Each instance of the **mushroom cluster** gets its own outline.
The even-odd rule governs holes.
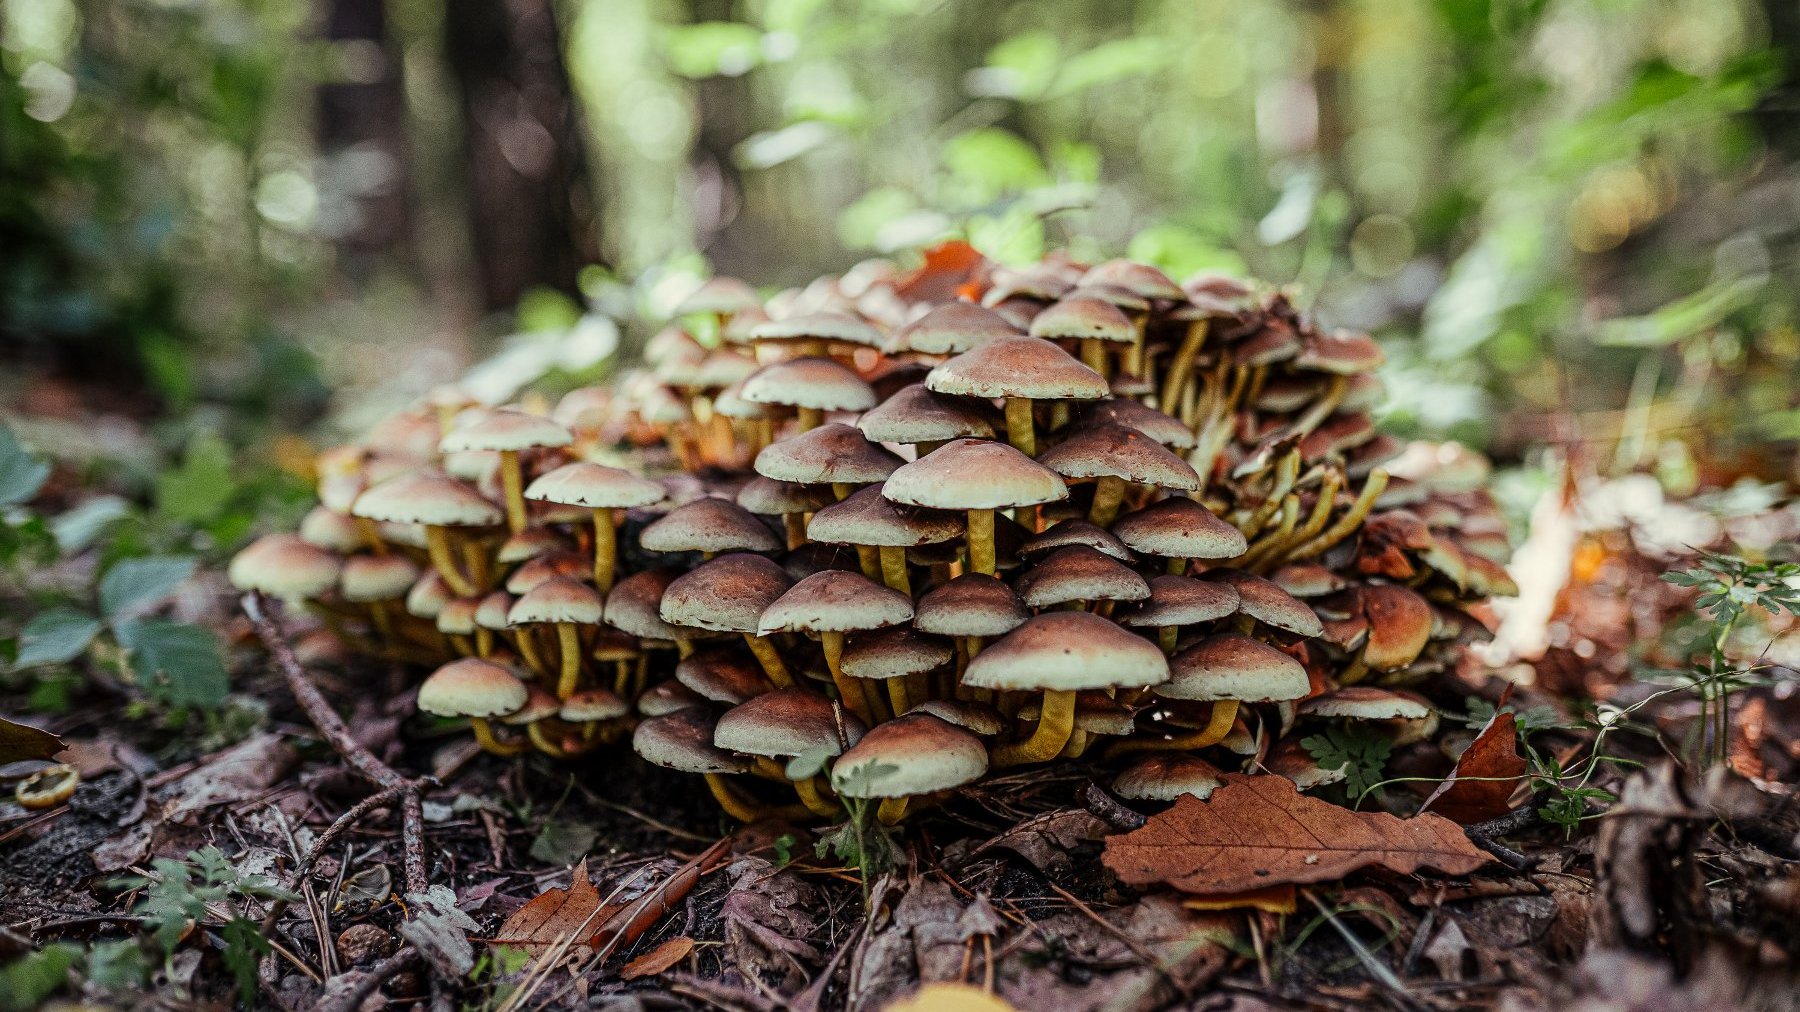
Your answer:
[[[1082,757],[1115,764],[1119,793],[1146,801],[1209,791],[1222,764],[1256,763],[1309,787],[1332,781],[1289,733],[1309,721],[1366,720],[1404,743],[1432,734],[1434,710],[1406,688],[1454,665],[1461,647],[1486,633],[1468,606],[1513,589],[1503,567],[1506,528],[1484,486],[1485,461],[1454,446],[1402,445],[1372,424],[1382,352],[1368,336],[1319,331],[1281,296],[1213,275],[1179,285],[1153,267],[1121,260],[1089,266],[1058,256],[1019,270],[978,262],[949,278],[872,263],[764,301],[745,283],[719,277],[699,287],[644,349],[643,365],[606,384],[492,408],[448,387],[319,460],[319,504],[295,533],[266,536],[233,560],[237,585],[309,604],[352,649],[437,666],[418,691],[421,711],[466,720],[487,751],[572,756],[624,739],[648,762],[700,775],[732,817],[835,815],[842,796],[874,800],[885,822],[997,769]]]

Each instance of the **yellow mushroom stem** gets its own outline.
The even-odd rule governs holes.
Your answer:
[[[1364,651],[1360,652],[1350,665],[1338,674],[1338,681],[1340,685],[1346,686],[1358,684],[1367,677],[1369,669],[1366,659],[1366,645]]]
[[[1282,504],[1282,500],[1293,488],[1299,474],[1301,463],[1299,450],[1293,450],[1282,456],[1275,465],[1273,486],[1260,506],[1239,527],[1246,538],[1254,538],[1275,514]]]
[[[1098,338],[1083,338],[1080,343],[1080,356],[1082,363],[1103,377],[1107,376],[1107,360],[1105,342]]]
[[[705,773],[704,777],[714,798],[727,815],[741,822],[749,823],[757,821],[764,816],[761,808],[740,796],[725,780],[723,775],[716,773]]]
[[[1068,741],[1059,755],[1063,758],[1079,758],[1085,751],[1091,739],[1089,733],[1078,728],[1071,731]]]
[[[793,787],[802,804],[814,815],[827,818],[840,817],[843,813],[841,807],[821,789],[821,778],[809,777],[793,781]]]
[[[388,545],[381,539],[378,525],[373,519],[365,517],[355,517],[354,522],[358,533],[374,555],[384,555],[388,553]]]
[[[911,673],[905,676],[908,699],[914,706],[932,698],[933,694],[929,672],[920,671]]]
[[[472,654],[478,654],[478,652],[465,635],[453,634],[447,637],[455,651],[464,656],[468,656]],[[486,657],[485,653],[478,656]]]
[[[577,624],[569,622],[557,622],[556,627],[558,639],[560,668],[557,694],[560,699],[567,699],[575,693],[580,681],[582,655]]]
[[[843,673],[841,661],[845,635],[841,632],[827,631],[821,633],[820,639],[828,669],[844,706],[867,724],[874,723],[873,712],[859,681]]]
[[[803,513],[785,513],[783,517],[786,534],[786,541],[788,550],[792,551],[806,544],[807,540],[805,517]]]
[[[1321,398],[1314,402],[1307,412],[1289,426],[1287,434],[1292,437],[1303,437],[1309,434],[1340,406],[1348,390],[1348,378],[1343,376],[1335,376],[1331,380],[1325,393]]]
[[[878,820],[882,825],[891,826],[901,821],[906,815],[910,799],[905,797],[883,799],[878,806],[876,815]]]
[[[501,450],[501,475],[505,496],[507,517],[510,530],[515,534],[520,533],[527,525],[527,515],[522,490],[522,475],[518,450]]]
[[[1202,319],[1190,322],[1181,344],[1169,366],[1158,402],[1158,409],[1174,416],[1179,409],[1175,406],[1184,394],[1194,359],[1203,345],[1209,329],[1209,320]]]
[[[470,724],[479,745],[483,750],[492,754],[505,757],[516,756],[526,751],[529,746],[524,741],[503,742],[495,737],[489,719],[478,717],[471,717]]]
[[[549,670],[544,661],[541,653],[537,647],[534,627],[527,625],[513,627],[514,641],[520,655],[526,662],[529,669],[540,677],[548,674]]]
[[[967,518],[967,535],[971,571],[993,577],[996,571],[995,548],[995,519],[991,509],[970,509]]]
[[[1133,340],[1123,354],[1122,368],[1125,373],[1132,376],[1140,376],[1143,371],[1149,313],[1148,310],[1132,314],[1135,333]]]
[[[770,679],[778,688],[792,688],[795,683],[792,675],[785,666],[774,647],[769,641],[752,633],[747,632],[742,634],[746,642]]]
[[[832,482],[831,487],[835,499],[840,502],[846,499],[854,492],[856,488],[853,484],[845,482]]]
[[[875,547],[866,545],[855,545],[862,574],[872,582],[879,582],[882,578],[881,561],[879,553]]]
[[[822,424],[823,414],[820,409],[801,406],[797,408],[797,428],[800,433],[808,432]]]
[[[679,659],[686,659],[694,653],[695,649],[692,640],[683,638],[675,640],[676,651]]]
[[[611,508],[599,507],[592,510],[592,517],[594,532],[594,580],[599,591],[604,594],[612,590],[617,554],[617,545],[614,514]]]
[[[569,757],[569,753],[561,742],[551,737],[546,729],[547,719],[531,722],[527,727],[527,735],[531,743],[542,753],[552,758],[560,759]]]
[[[1366,480],[1362,490],[1350,509],[1323,533],[1289,552],[1285,558],[1289,561],[1311,558],[1323,553],[1355,531],[1372,510],[1375,502],[1387,487],[1389,476],[1385,469],[1375,468]]]
[[[881,575],[883,582],[890,588],[910,597],[911,591],[905,548],[897,546],[879,546],[879,552]]]
[[[1008,442],[1028,457],[1036,457],[1036,446],[1033,416],[1033,403],[1031,399],[1020,397],[1007,397],[1005,401],[1005,416]]]
[[[1289,551],[1297,545],[1303,544],[1319,535],[1329,520],[1335,499],[1343,480],[1341,473],[1335,469],[1330,469],[1325,475],[1313,508],[1307,519],[1259,558],[1257,566],[1252,569],[1258,573],[1271,569],[1285,560]]]
[[[478,593],[487,589],[490,583],[489,560],[487,551],[478,539],[471,537],[459,538],[466,573],[472,585],[476,587]]]
[[[1195,750],[1217,744],[1229,734],[1237,714],[1239,703],[1235,700],[1217,700],[1213,702],[1207,726],[1188,734],[1166,739],[1130,739],[1116,743],[1105,751],[1108,758],[1143,751],[1180,751]]]
[[[945,440],[928,440],[913,444],[914,448],[915,460],[920,459],[928,455],[943,445]]]
[[[1030,738],[1020,742],[996,746],[992,753],[993,766],[1001,767],[1045,762],[1059,755],[1067,743],[1073,728],[1076,694],[1071,690],[1045,690],[1037,726]]]
[[[484,626],[477,626],[475,633],[475,651],[477,656],[484,659],[490,657],[493,651],[494,637],[493,631]]]
[[[369,602],[370,619],[373,626],[381,639],[388,641],[394,641],[394,631],[391,619],[387,610],[387,603],[379,600]]]
[[[1276,527],[1252,543],[1247,551],[1234,562],[1239,568],[1254,569],[1274,549],[1279,547],[1292,535],[1300,516],[1300,503],[1297,495],[1289,493],[1282,500]]]
[[[478,593],[477,588],[460,572],[453,555],[448,529],[437,525],[426,525],[426,535],[428,556],[435,569],[457,597],[472,597]]]
[[[887,694],[894,715],[905,714],[910,708],[909,689],[906,677],[885,678]]]
[[[1095,525],[1104,528],[1110,526],[1117,515],[1123,498],[1126,485],[1124,479],[1116,476],[1108,475],[1097,478],[1089,519]]]
[[[1166,655],[1173,656],[1177,651],[1179,627],[1171,625],[1158,627],[1158,644]]]

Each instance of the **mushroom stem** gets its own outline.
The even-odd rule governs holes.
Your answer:
[[[888,698],[893,712],[896,716],[906,713],[911,707],[909,699],[908,685],[905,676],[885,679]]]
[[[727,815],[742,822],[748,823],[757,821],[763,814],[760,808],[739,796],[724,779],[723,775],[716,773],[705,773],[704,777],[714,798]]]
[[[830,484],[835,499],[840,502],[849,497],[855,490],[855,486],[849,483],[843,482],[834,482]]]
[[[1199,730],[1167,739],[1130,739],[1111,746],[1105,753],[1108,758],[1143,751],[1178,751],[1195,750],[1217,744],[1229,734],[1238,710],[1238,700],[1217,700],[1213,702],[1207,726]]]
[[[818,409],[801,406],[797,408],[797,426],[800,433],[804,433],[818,427],[823,422],[823,413]]]
[[[801,802],[814,815],[827,818],[839,817],[843,814],[839,805],[827,798],[820,789],[820,780],[816,777],[809,777],[793,781],[793,787]]]
[[[1280,506],[1278,522],[1274,530],[1265,533],[1248,547],[1246,552],[1234,562],[1238,567],[1248,570],[1254,570],[1267,559],[1272,551],[1278,548],[1290,538],[1297,524],[1300,513],[1299,497],[1289,492],[1284,498]]]
[[[471,537],[459,538],[461,552],[468,577],[479,593],[490,586],[489,557],[485,548],[478,539]]]
[[[910,799],[905,797],[883,799],[877,809],[877,819],[883,825],[890,826],[896,824],[905,817]]]
[[[1298,449],[1283,455],[1276,464],[1273,487],[1262,503],[1239,528],[1247,538],[1254,538],[1282,506],[1284,497],[1291,491],[1298,477],[1301,461]]]
[[[750,649],[757,659],[772,682],[781,688],[792,688],[795,683],[793,677],[779,656],[773,645],[765,639],[754,634],[746,632],[742,634]]]
[[[783,515],[788,550],[792,551],[804,545],[807,541],[805,517],[803,513],[788,513]]]
[[[819,635],[828,669],[844,705],[866,724],[874,724],[874,719],[871,707],[860,682],[844,673],[841,662],[845,636],[842,632],[826,631]]]
[[[1326,473],[1311,512],[1306,520],[1258,559],[1258,565],[1252,570],[1258,572],[1271,568],[1282,561],[1289,550],[1314,538],[1324,529],[1334,505],[1336,495],[1342,484],[1342,475],[1334,467]]]
[[[545,755],[558,759],[570,757],[568,751],[557,741],[551,738],[544,729],[545,721],[541,720],[533,722],[527,726],[527,735],[532,745]]]
[[[372,519],[365,517],[354,518],[357,531],[374,555],[386,555],[389,549],[387,544],[381,539],[377,523]]]
[[[505,495],[508,524],[512,533],[516,534],[522,531],[527,524],[526,508],[522,492],[522,476],[518,450],[501,450],[501,476]]]
[[[875,547],[864,545],[855,546],[863,576],[873,582],[877,582],[882,579],[881,560]]]
[[[523,741],[507,742],[500,741],[494,736],[490,722],[486,718],[472,717],[470,722],[475,738],[482,749],[491,754],[506,757],[522,754],[529,747]]]
[[[890,588],[910,597],[912,592],[907,567],[905,548],[896,546],[880,546],[879,551],[882,581]]]
[[[393,625],[387,609],[387,603],[382,601],[373,601],[369,603],[371,623],[382,640],[391,642],[395,639]]]
[[[1192,364],[1208,333],[1209,321],[1203,319],[1190,322],[1181,345],[1169,366],[1157,405],[1159,409],[1174,416],[1178,410],[1175,406],[1184,392]]]
[[[994,513],[988,509],[972,509],[968,511],[967,534],[971,570],[992,577],[995,573]]]
[[[612,590],[617,551],[616,534],[613,509],[598,506],[591,511],[594,530],[594,580],[599,591],[604,594]]]
[[[440,576],[458,597],[472,597],[478,593],[477,588],[462,574],[453,557],[449,534],[446,528],[436,525],[427,525],[426,530],[427,547],[429,559]]]
[[[1292,437],[1303,437],[1309,434],[1338,408],[1345,396],[1348,388],[1348,379],[1342,376],[1334,376],[1330,382],[1324,395],[1315,402],[1304,415],[1294,421],[1289,428],[1288,435]]]
[[[1104,342],[1097,338],[1083,338],[1080,343],[1080,356],[1082,363],[1103,377],[1107,376],[1107,362]]]
[[[514,640],[521,656],[533,672],[540,676],[547,674],[548,670],[536,645],[534,629],[530,626],[519,626],[514,628]]]
[[[468,656],[472,654],[483,656],[470,642],[466,636],[459,634],[454,634],[447,637],[455,651],[464,656]]]
[[[559,699],[567,699],[574,694],[578,686],[581,670],[581,653],[577,626],[570,622],[557,622],[556,626],[560,653],[560,674],[557,691]]]
[[[1179,627],[1171,625],[1158,627],[1158,639],[1159,645],[1166,655],[1173,656],[1177,650]]]
[[[1323,533],[1287,553],[1286,561],[1309,558],[1321,554],[1355,531],[1372,510],[1375,502],[1387,487],[1389,476],[1385,469],[1375,468],[1366,480],[1362,490],[1350,509]]]
[[[994,766],[1010,766],[1044,762],[1058,756],[1067,743],[1073,728],[1076,694],[1071,690],[1045,690],[1038,724],[1031,737],[1023,742],[996,746],[992,754]]]
[[[1090,734],[1078,728],[1071,731],[1068,741],[1061,752],[1059,757],[1072,759],[1078,758],[1084,753],[1090,741]]]
[[[1102,528],[1109,527],[1117,515],[1123,498],[1126,483],[1121,477],[1106,475],[1098,478],[1095,487],[1089,518],[1090,522]]]
[[[477,656],[484,659],[488,658],[492,653],[493,649],[494,635],[493,630],[489,629],[484,626],[478,626],[475,631],[475,651]]]
[[[1030,457],[1035,457],[1035,434],[1032,413],[1033,403],[1031,399],[1022,397],[1010,397],[1005,399],[1005,416],[1008,441],[1022,453]]]

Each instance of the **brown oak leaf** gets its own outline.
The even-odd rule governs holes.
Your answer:
[[[1437,787],[1421,807],[1421,812],[1428,810],[1459,823],[1467,825],[1498,818],[1513,810],[1512,799],[1528,766],[1517,748],[1516,719],[1511,711],[1498,711],[1458,759],[1449,778]]]
[[[1338,880],[1356,870],[1376,865],[1404,874],[1426,866],[1451,874],[1464,874],[1492,860],[1469,841],[1458,826],[1438,816],[1426,815],[1404,820],[1388,814],[1355,812],[1299,793],[1292,782],[1280,776],[1227,774],[1222,785],[1204,802],[1189,795],[1136,830],[1108,838],[1102,862],[1122,880],[1134,885],[1165,883],[1183,891],[1204,895],[1243,892],[1282,883],[1303,884]]]
[[[692,952],[695,946],[694,940],[686,936],[676,936],[665,941],[648,951],[626,963],[620,970],[620,978],[628,981],[661,974],[678,964]]]
[[[590,880],[586,862],[582,861],[574,867],[569,888],[550,888],[514,912],[502,925],[492,942],[529,951],[535,956],[560,946],[566,954],[581,948],[624,904],[605,906],[602,895]]]

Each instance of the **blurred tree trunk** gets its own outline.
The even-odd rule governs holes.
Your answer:
[[[484,307],[491,310],[512,307],[523,292],[537,285],[575,294],[578,269],[597,259],[593,202],[587,185],[583,131],[562,58],[561,37],[551,0],[449,0],[445,5],[446,58],[460,90],[471,238]]]
[[[696,244],[720,274],[750,277],[765,267],[758,259],[763,239],[754,222],[739,215],[744,205],[744,181],[732,152],[751,132],[751,125],[758,121],[747,76],[714,75],[694,82],[698,132],[689,157],[693,181],[690,195]],[[691,0],[689,23],[733,20],[732,0]]]
[[[329,0],[324,35],[340,49],[348,79],[318,86],[316,97],[316,131],[323,172],[334,178],[322,189],[344,197],[344,203],[325,223],[340,252],[340,272],[346,278],[366,277],[373,255],[404,251],[409,236],[411,211],[404,182],[407,177],[406,113],[397,48],[389,43],[384,0]]]

